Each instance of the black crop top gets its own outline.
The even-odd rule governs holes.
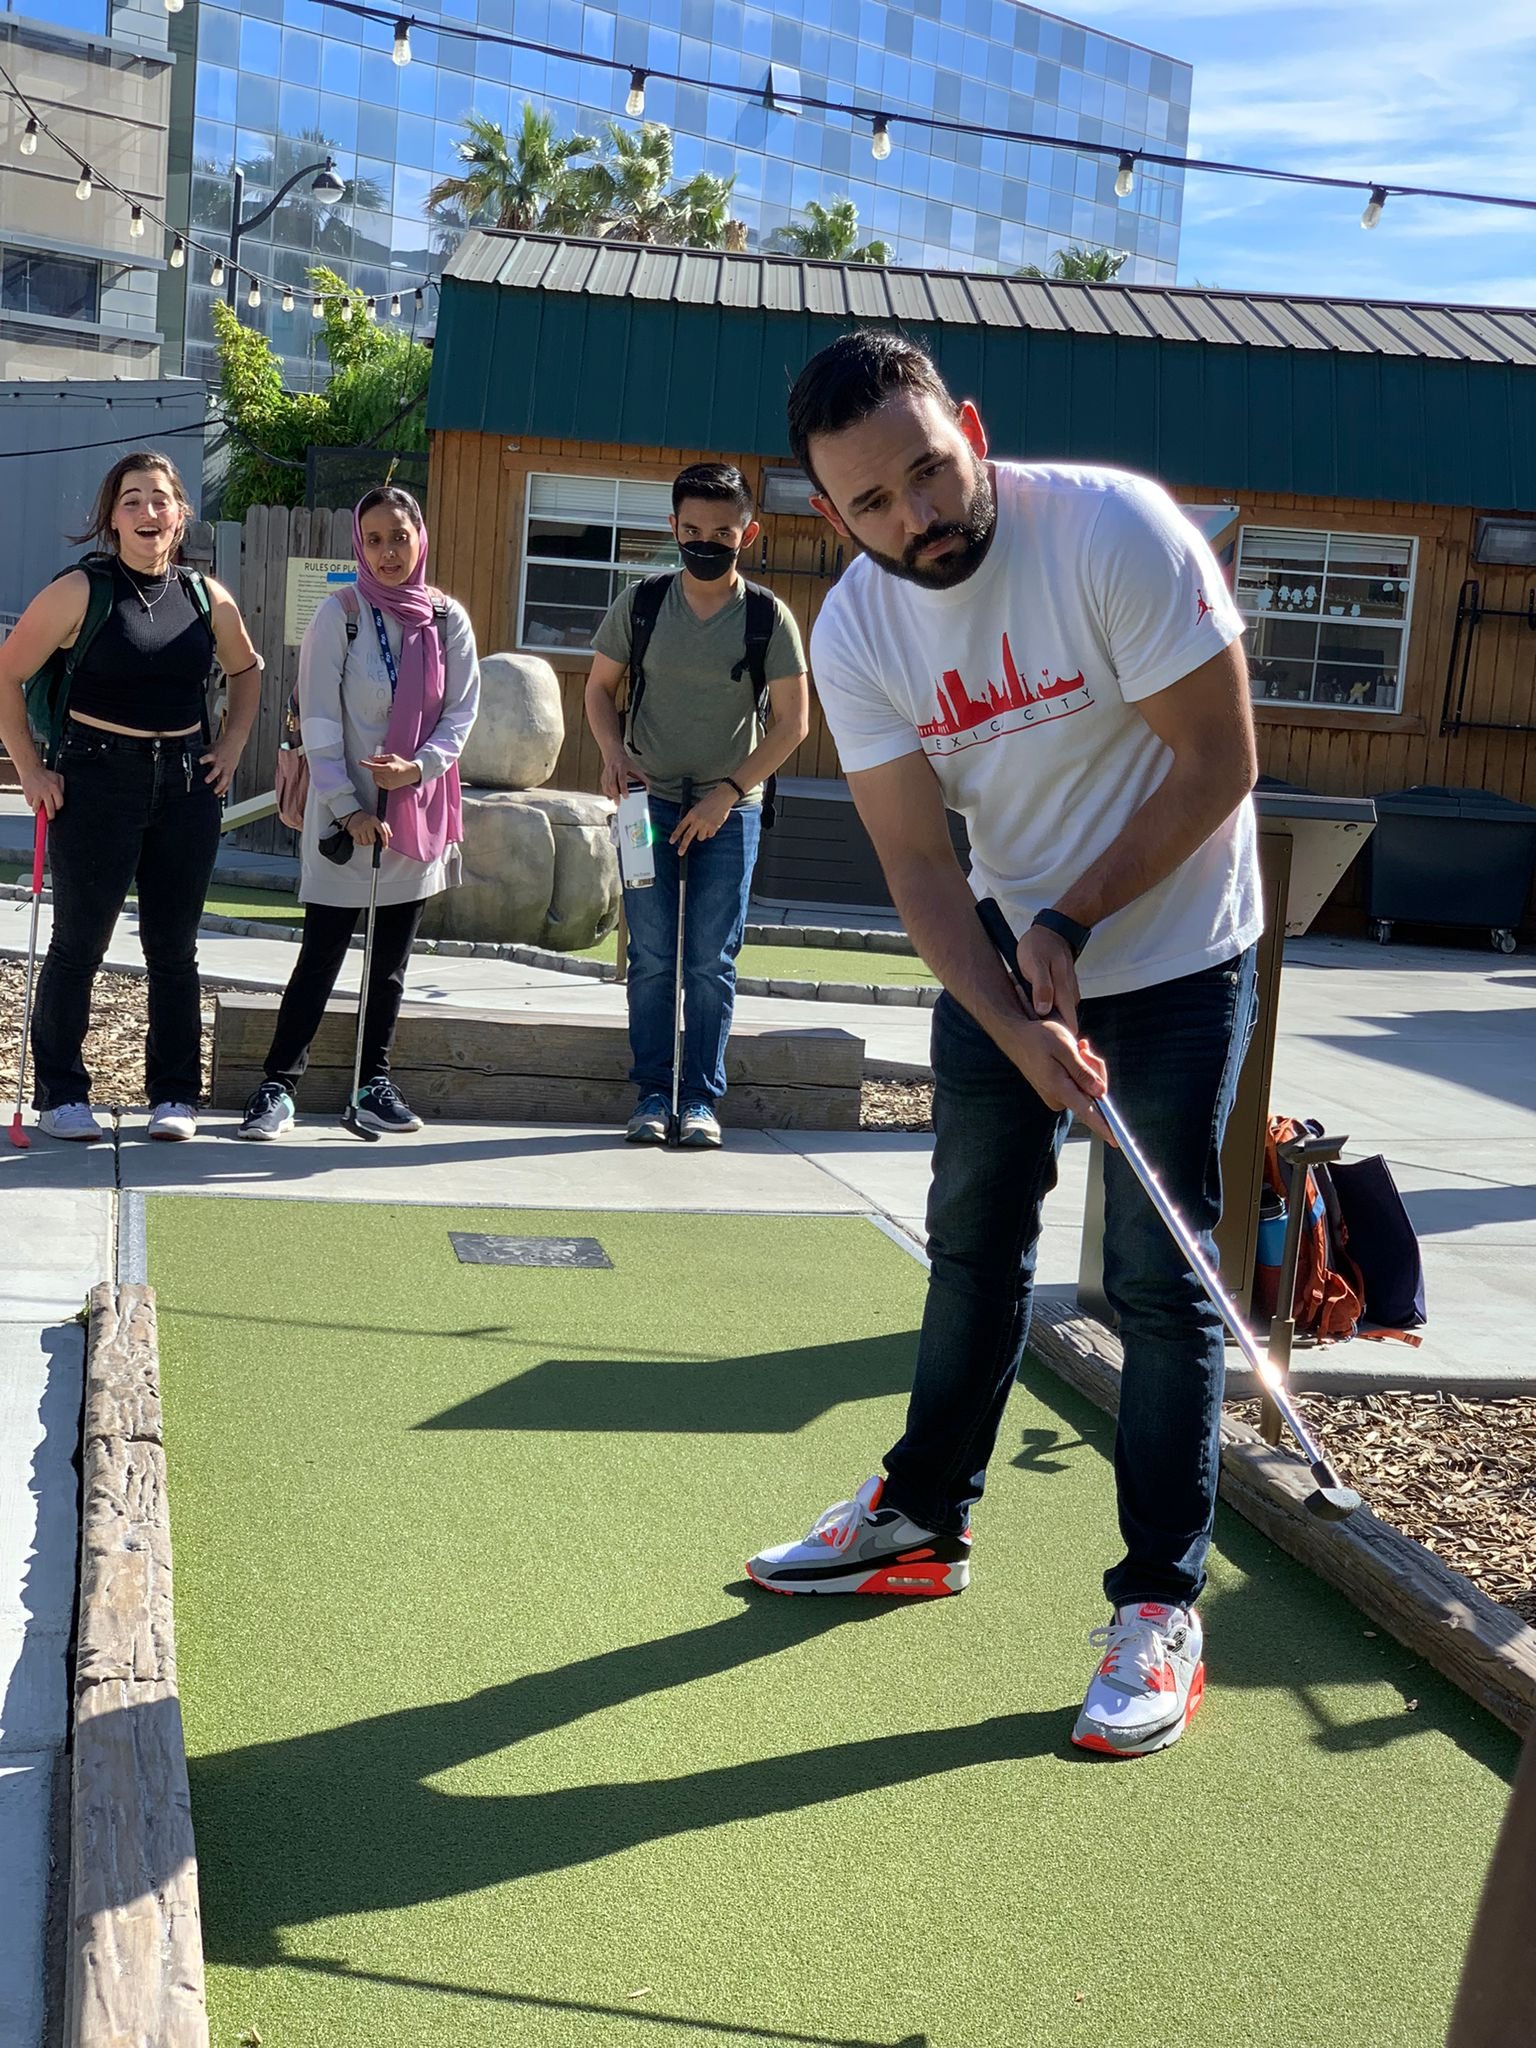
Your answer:
[[[140,575],[114,557],[111,567],[115,585],[113,606],[82,656],[70,688],[69,709],[115,725],[148,733],[185,731],[198,726],[205,716],[205,687],[213,664],[214,646],[211,630],[175,568],[166,577]]]

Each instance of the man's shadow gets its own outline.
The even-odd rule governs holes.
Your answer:
[[[279,1930],[337,1916],[396,1909],[590,1862],[663,1838],[802,1808],[983,1763],[1064,1752],[1070,1708],[993,1717],[976,1725],[881,1736],[648,1781],[617,1781],[523,1794],[461,1796],[433,1789],[426,1780],[598,1711],[738,1668],[845,1626],[863,1625],[907,1611],[886,1602],[790,1601],[752,1592],[738,1613],[661,1640],[630,1645],[446,1702],[410,1708],[332,1729],[189,1760],[193,1816],[202,1873],[205,1945],[210,1961],[256,1967],[283,1959]]]

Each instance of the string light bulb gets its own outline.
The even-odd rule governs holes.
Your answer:
[[[422,286],[417,286],[414,291],[414,296],[415,308],[417,312],[421,311],[424,305],[424,292]]]
[[[93,186],[93,178],[91,168],[87,165],[82,165],[80,178],[75,189],[77,200],[86,201],[91,197]]]
[[[285,287],[281,302],[281,310],[285,313],[293,312],[295,305],[295,296],[291,287]]]
[[[369,321],[376,322],[378,317],[377,306],[377,299],[371,296],[366,299],[366,315]]]
[[[19,152],[24,156],[33,156],[38,149],[39,125],[35,116],[31,116],[27,121],[19,143]]]
[[[409,32],[411,23],[403,17],[395,22],[392,59],[396,66],[403,67],[410,63],[412,55]]]
[[[186,248],[184,238],[177,234],[168,258],[169,266],[175,270],[184,267],[186,259]]]
[[[130,214],[129,233],[132,238],[137,239],[145,238],[146,228],[142,207],[138,205],[133,205]]]
[[[648,74],[645,69],[634,66],[631,70],[630,85],[625,104],[625,112],[631,118],[637,119],[643,116],[645,108],[645,84]]]
[[[1387,198],[1387,189],[1379,185],[1371,188],[1370,197],[1361,217],[1361,228],[1367,230],[1374,229],[1380,220]]]
[[[225,281],[225,265],[222,256],[215,255],[210,273],[210,285],[215,289],[221,288]]]
[[[324,316],[324,308],[323,301],[318,296],[312,299],[311,308],[311,316],[313,320],[320,321]]]
[[[247,305],[253,310],[259,308],[261,301],[260,281],[253,273],[249,279],[249,285],[247,297]]]
[[[401,315],[401,301],[400,296],[397,292],[392,295],[389,309],[391,317],[398,319]]]
[[[1135,180],[1135,157],[1129,152],[1120,155],[1117,173],[1114,183],[1115,196],[1119,199],[1129,198],[1133,192]]]
[[[167,13],[179,13],[183,8],[186,0],[164,0],[165,9]]]
[[[876,161],[885,161],[891,156],[892,144],[888,129],[888,117],[882,113],[872,117],[871,154]]]

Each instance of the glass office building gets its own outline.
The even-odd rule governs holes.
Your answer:
[[[549,110],[559,131],[601,136],[608,120],[624,121],[629,72],[436,33],[431,19],[474,25],[551,47],[752,90],[753,99],[650,78],[644,115],[673,129],[679,178],[700,170],[735,179],[731,213],[746,225],[748,249],[772,248],[775,231],[800,217],[807,202],[855,201],[861,238],[885,240],[897,262],[940,268],[1014,271],[1073,241],[1127,250],[1126,282],[1173,282],[1177,263],[1183,173],[1139,168],[1131,195],[1117,200],[1115,158],[904,125],[904,111],[1080,141],[1180,152],[1188,136],[1190,67],[1010,0],[776,0],[772,8],[739,0],[630,0],[622,14],[599,0],[450,0],[411,30],[412,62],[392,62],[392,30],[313,0],[200,1],[173,22],[195,34],[195,91],[184,163],[192,231],[220,240],[230,221],[232,165],[243,167],[247,217],[297,167],[332,150],[356,196],[330,213],[298,193],[242,245],[242,261],[303,289],[306,266],[320,260],[380,299],[440,267],[450,239],[427,219],[426,194],[436,179],[461,168],[454,147],[472,110],[515,130],[525,100]],[[295,387],[324,380],[306,300],[286,316],[269,293],[253,313],[239,308],[271,336]],[[185,274],[187,371],[214,375],[208,258]],[[770,83],[774,94],[846,101],[890,116],[891,155],[874,159],[869,123],[833,113],[770,111],[760,95]]]

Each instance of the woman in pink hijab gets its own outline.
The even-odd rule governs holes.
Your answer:
[[[463,606],[426,585],[428,538],[420,507],[408,491],[386,486],[365,494],[353,514],[358,581],[323,600],[301,644],[297,697],[309,780],[302,827],[300,900],[306,907],[303,943],[281,1004],[262,1082],[250,1098],[237,1136],[252,1140],[272,1140],[294,1126],[296,1090],[349,944],[368,903],[372,845],[382,842],[372,963],[364,1016],[359,1121],[379,1133],[413,1132],[422,1125],[389,1077],[389,1058],[411,951],[427,899],[460,881],[462,826],[458,760],[475,719],[479,698],[478,658],[472,627]]]

